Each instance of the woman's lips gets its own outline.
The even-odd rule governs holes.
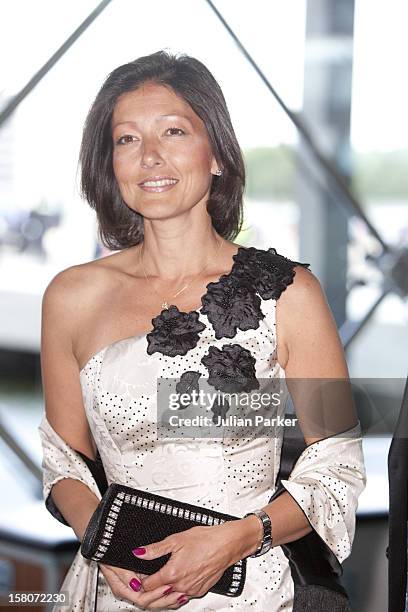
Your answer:
[[[160,192],[167,191],[174,187],[178,183],[177,179],[164,178],[162,179],[153,179],[147,180],[139,184],[140,188],[147,192]]]

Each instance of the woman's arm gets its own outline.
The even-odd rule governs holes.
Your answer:
[[[78,539],[82,541],[85,530],[94,511],[99,503],[99,501],[86,485],[79,481],[65,478],[53,485],[52,491],[51,495],[56,505],[60,510],[66,521],[73,529]]]
[[[308,446],[337,433],[345,432],[357,425],[358,420],[350,391],[348,370],[342,345],[338,334],[336,325],[323,291],[317,278],[308,270],[297,265],[293,284],[289,285],[278,300],[276,310],[276,329],[278,345],[278,359],[285,371],[286,382],[295,406],[297,417]],[[279,545],[293,541],[312,531],[312,526],[305,512],[290,493],[285,491],[272,502],[262,508],[271,517],[274,545]],[[257,549],[262,538],[262,527],[258,518],[252,515],[242,520],[242,528],[246,522],[246,530],[242,538],[248,541],[248,555]],[[357,486],[360,493],[361,474],[356,473]],[[323,388],[326,395],[323,400]]]
[[[86,474],[88,469],[75,452],[75,448],[91,459],[95,458],[96,448],[89,428],[84,409],[77,362],[73,350],[73,339],[78,330],[79,274],[75,268],[71,268],[56,275],[44,293],[42,304],[41,347],[41,368],[46,419],[49,426],[41,432],[44,443],[44,464],[55,468],[54,476],[45,474],[45,481],[51,478],[53,482],[46,482],[46,490],[62,516],[54,513],[55,518],[63,518],[73,529],[77,536],[81,541],[86,525],[99,502],[98,498],[81,475],[81,469]],[[53,508],[50,500],[46,507]],[[69,463],[76,465],[76,472]],[[62,449],[65,443],[70,449]],[[69,471],[73,477],[67,478]]]
[[[277,546],[301,538],[312,530],[312,528],[309,521],[300,507],[288,492],[285,491],[272,502],[262,508],[268,514],[271,519],[272,524],[273,546]],[[236,557],[235,562],[239,559],[252,555],[261,545],[263,534],[263,529],[260,521],[254,514],[247,517],[228,524],[229,534],[226,533],[226,545],[229,541],[234,543]],[[247,510],[250,511],[256,509],[254,508]]]

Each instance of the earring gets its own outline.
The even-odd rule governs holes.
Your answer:
[[[220,169],[218,169],[215,174],[218,176],[221,176],[222,174],[222,170]]]

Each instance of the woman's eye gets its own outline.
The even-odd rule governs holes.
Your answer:
[[[180,128],[175,127],[171,127],[166,130],[168,132],[173,132],[172,136],[173,135],[183,135],[186,133]],[[177,132],[176,134],[174,133]]]
[[[120,137],[116,140],[115,144],[120,145],[122,145],[130,143],[134,141],[135,139],[135,137],[131,135],[125,135]]]

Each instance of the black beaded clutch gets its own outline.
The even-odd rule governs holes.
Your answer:
[[[149,560],[135,557],[131,551],[136,547],[159,541],[171,534],[183,531],[197,525],[213,526],[231,520],[237,520],[238,517],[171,499],[116,483],[112,483],[108,487],[88,524],[81,545],[81,552],[84,557],[102,563],[150,575],[159,570],[170,558],[170,552],[156,559]],[[241,595],[244,586],[246,573],[246,559],[242,559],[226,569],[220,579],[209,590],[215,593],[233,597]]]

